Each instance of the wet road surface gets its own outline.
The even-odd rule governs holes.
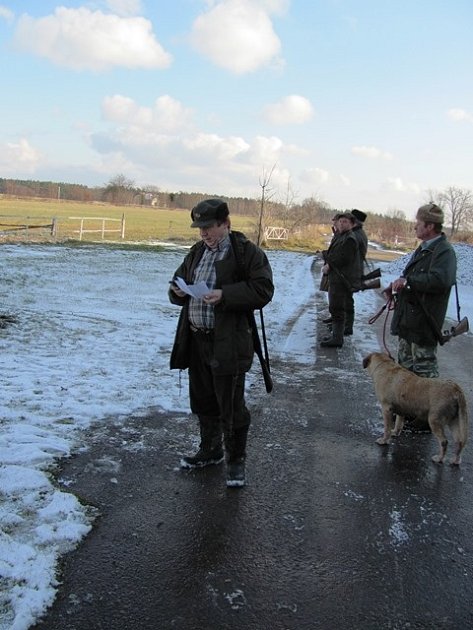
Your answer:
[[[60,588],[54,605],[34,628],[41,630],[208,630],[232,630],[465,629],[473,627],[473,490],[473,444],[467,445],[462,467],[436,466],[429,460],[438,447],[431,433],[406,431],[388,448],[375,445],[382,423],[369,376],[363,371],[352,339],[340,350],[320,350],[314,366],[272,362],[275,390],[268,397],[261,382],[257,405],[252,406],[253,420],[248,449],[248,486],[242,489],[226,489],[223,465],[191,472],[178,469],[179,456],[195,448],[196,425],[185,415],[151,413],[148,417],[104,424],[89,432],[88,450],[65,461],[57,481],[98,509],[94,529],[76,551],[63,558]],[[472,339],[465,336],[440,350],[442,367],[465,388],[471,409]]]

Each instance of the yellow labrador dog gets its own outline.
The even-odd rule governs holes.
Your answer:
[[[384,435],[375,441],[381,445],[389,444],[391,436],[398,436],[403,428],[405,415],[428,421],[431,430],[439,442],[440,452],[431,459],[437,463],[442,463],[445,457],[448,441],[444,429],[449,426],[455,441],[455,452],[450,464],[459,465],[461,461],[461,453],[467,441],[468,433],[468,412],[465,396],[461,388],[452,381],[435,378],[422,378],[397,364],[388,355],[381,353],[372,353],[363,359],[363,367],[367,369],[373,380],[375,392],[382,408],[384,423]],[[396,417],[394,428],[394,414]]]

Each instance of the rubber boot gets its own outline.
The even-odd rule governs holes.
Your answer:
[[[353,333],[354,313],[347,313],[345,318],[344,331],[344,336],[349,336],[353,335]]]
[[[340,321],[334,321],[332,324],[332,333],[331,337],[327,337],[322,340],[320,344],[321,347],[328,347],[341,348],[343,345],[344,320]]]
[[[201,440],[198,451],[194,455],[184,456],[179,463],[182,468],[201,468],[206,466],[219,464],[223,461],[224,455],[222,445],[222,437],[221,426],[219,418],[199,416],[199,424]]]
[[[345,298],[345,316],[344,335],[348,336],[353,334],[353,327],[355,315],[355,305],[354,301],[353,294],[351,294]]]
[[[227,472],[226,483],[227,487],[242,487],[246,484],[245,471],[246,447],[249,425],[234,430],[233,435],[225,438],[225,445],[227,457]]]

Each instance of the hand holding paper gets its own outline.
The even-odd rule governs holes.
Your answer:
[[[176,276],[175,281],[176,285],[185,293],[193,297],[198,299],[202,299],[209,291],[209,289],[205,282],[201,281],[196,284],[192,285],[188,285],[183,278],[177,277]]]

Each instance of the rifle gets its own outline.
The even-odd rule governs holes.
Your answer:
[[[452,338],[469,331],[469,322],[467,317],[463,317],[456,326],[452,326],[449,331],[445,330],[442,334],[442,340],[441,345],[448,341]]]
[[[260,317],[262,326],[263,338],[265,349],[265,355],[263,356],[262,348],[254,313],[253,311],[247,313],[248,321],[251,328],[254,348],[256,354],[259,360],[267,393],[271,392],[273,388],[273,383],[270,371],[270,366],[264,329],[263,314],[262,309],[260,309]]]
[[[424,304],[415,290],[411,287],[411,291],[424,314],[429,324],[434,332],[439,344],[443,345],[452,338],[469,331],[469,322],[467,317],[460,318],[460,309],[457,284],[455,282],[455,286],[457,305],[457,313],[458,323],[450,328],[450,330],[446,330],[442,332],[435,321],[432,316],[427,310]]]
[[[270,365],[263,316],[263,310],[259,308],[262,332],[265,354],[263,355],[262,347],[254,314],[254,311],[248,311],[247,316],[248,322],[251,329],[254,350],[259,360],[267,393],[271,392],[273,388],[273,383],[270,371]],[[242,254],[240,250],[234,234],[230,231],[230,237],[240,276],[243,281],[247,276]]]
[[[334,265],[330,265],[330,269],[336,272],[338,276],[342,281],[346,289],[353,293],[355,292],[367,290],[372,289],[377,289],[381,287],[381,284],[379,278],[381,275],[381,271],[377,269],[361,277],[361,287],[353,287],[349,281],[342,272],[338,270]]]

